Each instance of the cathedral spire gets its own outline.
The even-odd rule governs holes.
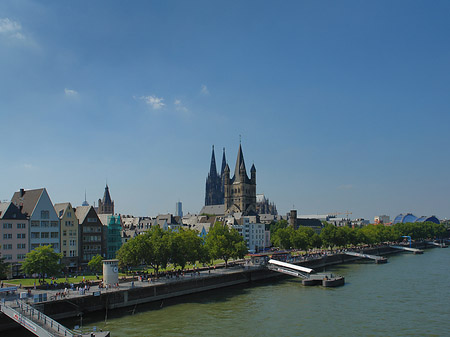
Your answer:
[[[212,177],[216,177],[217,175],[217,171],[215,158],[214,145],[212,147],[212,154],[211,158],[210,171],[209,175]]]
[[[223,148],[222,164],[221,167],[221,176],[223,176],[225,168],[226,164],[227,165],[225,153],[225,148]]]

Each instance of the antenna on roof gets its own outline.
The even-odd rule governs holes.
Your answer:
[[[241,133],[239,136],[239,141],[241,146]]]

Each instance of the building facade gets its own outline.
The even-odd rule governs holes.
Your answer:
[[[250,253],[258,252],[264,250],[266,244],[266,240],[265,225],[260,223],[254,223],[251,219],[247,217],[243,217],[239,222],[241,224],[236,224],[232,226],[239,232],[239,234],[243,237],[248,249]]]
[[[29,249],[32,250],[43,245],[51,245],[55,252],[60,253],[60,222],[49,196],[45,188],[40,189],[30,190],[21,189],[19,192],[15,192],[12,198],[11,202],[17,206],[22,214],[26,216],[29,222],[29,233],[28,237]]]
[[[58,203],[54,205],[55,210],[60,220],[61,232],[61,241],[60,239],[61,252],[63,255],[61,262],[63,264],[67,267],[69,271],[73,271],[77,270],[78,265],[79,251],[79,223],[75,210],[72,206],[68,201],[67,203]]]
[[[29,252],[28,233],[28,228],[29,224],[26,216],[20,212],[19,208],[10,202],[5,203],[0,203],[0,256],[5,259],[6,262],[11,263],[11,273],[13,277],[20,273],[20,264],[25,259],[25,255]]]
[[[103,242],[106,242],[105,253],[107,259],[115,259],[117,251],[119,250],[122,245],[122,227],[121,218],[119,215],[99,214],[98,216],[103,225]]]
[[[79,236],[80,240],[79,245],[79,266],[85,266],[94,256],[98,254],[105,258],[106,255],[105,246],[103,239],[103,225],[98,216],[93,206],[78,206],[75,213],[79,223]]]

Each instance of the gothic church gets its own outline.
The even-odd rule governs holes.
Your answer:
[[[244,215],[256,215],[256,169],[253,164],[250,171],[250,179],[247,174],[242,148],[240,143],[233,177],[230,176],[230,169],[226,161],[224,149],[220,176],[217,172],[215,159],[214,146],[212,152],[210,171],[206,183],[205,205],[219,205],[224,204],[225,214],[240,213]]]

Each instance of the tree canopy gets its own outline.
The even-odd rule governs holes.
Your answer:
[[[27,274],[33,274],[38,273],[40,281],[40,278],[44,279],[45,275],[49,276],[58,274],[61,269],[61,265],[58,263],[62,256],[62,254],[54,252],[54,250],[50,245],[45,246],[40,246],[36,248],[30,252],[26,254],[26,258],[22,264],[22,270]]]
[[[93,271],[98,272],[102,272],[103,266],[103,262],[101,262],[105,259],[99,254],[96,254],[88,263],[88,267]]]
[[[292,248],[301,249],[305,249],[317,247],[343,247],[348,245],[369,244],[378,244],[383,242],[396,241],[401,240],[403,236],[408,235],[414,240],[441,238],[446,235],[447,231],[444,225],[431,222],[417,223],[399,223],[392,226],[378,225],[369,225],[361,228],[339,227],[326,223],[318,236],[311,228],[300,226],[296,231],[291,227],[285,227],[285,222],[279,224],[275,224],[270,228],[276,230],[271,236],[273,245],[281,248],[288,249]]]
[[[219,258],[225,260],[225,266],[227,267],[228,260],[231,258],[243,258],[248,251],[245,243],[243,237],[239,234],[237,230],[229,227],[220,223],[216,223],[213,227],[211,227],[207,236],[206,237],[206,246],[210,254],[211,258]]]
[[[208,261],[208,255],[204,245],[203,239],[198,236],[198,231],[181,229],[177,232],[170,230],[164,231],[158,226],[154,226],[149,231],[130,240],[119,249],[117,256],[121,267],[128,267],[144,265],[152,267],[157,274],[161,268],[165,268],[168,263],[172,263],[176,266],[180,266],[183,269],[188,263],[195,264],[197,261],[202,263]]]

